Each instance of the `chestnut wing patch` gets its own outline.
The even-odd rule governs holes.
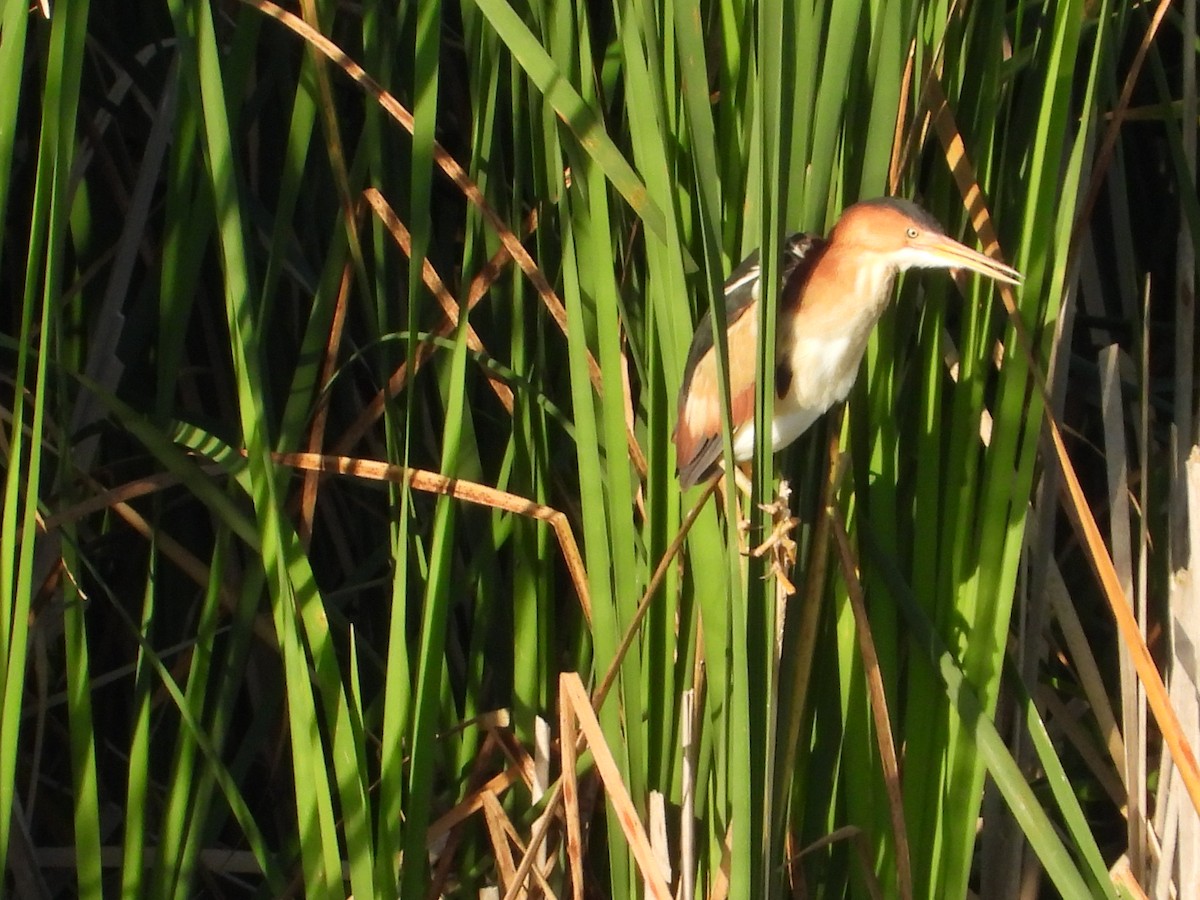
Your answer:
[[[686,489],[704,479],[714,467],[722,452],[721,407],[715,352],[710,345],[690,371],[681,395],[678,421],[674,437],[681,486]],[[751,307],[747,314],[740,315],[728,330],[730,385],[732,423],[735,430],[753,419],[755,392],[754,380],[757,343],[757,319]]]

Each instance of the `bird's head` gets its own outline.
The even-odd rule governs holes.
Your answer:
[[[898,272],[913,268],[966,269],[1004,283],[1020,285],[1021,275],[1013,268],[990,258],[948,237],[935,219],[914,203],[896,198],[881,198],[857,203],[845,210],[830,236],[830,246],[858,256],[863,264]]]

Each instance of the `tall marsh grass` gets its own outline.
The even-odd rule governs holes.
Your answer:
[[[1189,569],[1197,482],[1194,353],[1196,88],[1194,3],[733,2],[373,3],[171,0],[158,6],[58,0],[48,10],[9,1],[0,18],[0,179],[4,476],[0,536],[0,856],[11,896],[496,896],[873,897],[1164,896],[1200,882],[1196,697],[1187,648],[1200,641]],[[724,481],[681,493],[673,471],[675,404],[694,321],[720,306],[724,277],[751,250],[799,229],[825,233],[847,204],[884,193],[916,198],[955,236],[1002,257],[1026,275],[1015,292],[975,278],[907,275],[876,334],[849,402],[776,460],[759,447],[750,502]],[[773,345],[774,255],[767,252],[760,362]]]

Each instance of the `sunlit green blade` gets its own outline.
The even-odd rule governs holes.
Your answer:
[[[135,721],[129,750],[130,776],[126,792],[126,817],[121,874],[121,891],[126,896],[135,896],[143,893],[145,837],[148,825],[146,812],[149,795],[151,686],[153,682],[153,675],[150,665],[139,655],[135,677],[134,700],[136,704],[134,716]],[[157,561],[152,547],[151,564],[147,574],[145,595],[140,623],[144,640],[149,644],[156,600],[155,581]]]
[[[642,219],[651,233],[661,240],[665,234],[665,223],[662,210],[646,196],[645,187],[603,128],[592,108],[587,104],[536,38],[504,0],[476,0],[478,6],[532,80],[598,166]]]

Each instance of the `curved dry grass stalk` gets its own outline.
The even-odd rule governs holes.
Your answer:
[[[568,520],[562,512],[520,496],[485,485],[451,478],[429,471],[373,460],[303,452],[299,453],[273,453],[272,458],[278,464],[302,470],[342,475],[406,485],[415,490],[449,496],[478,505],[491,507],[546,522],[552,527],[558,540],[583,613],[590,627],[592,620],[592,611],[586,571]]]

